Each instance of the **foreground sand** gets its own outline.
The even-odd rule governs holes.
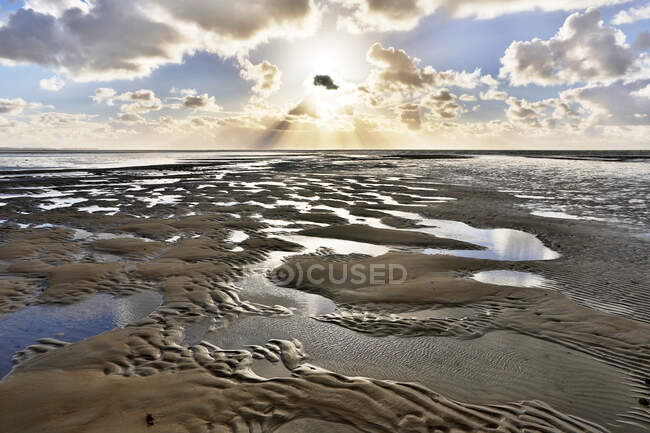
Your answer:
[[[645,398],[650,390],[650,326],[636,315],[591,307],[599,302],[594,287],[633,293],[632,287],[648,279],[643,264],[644,241],[620,231],[581,222],[566,223],[529,216],[513,206],[512,196],[415,181],[382,188],[402,205],[379,202],[349,205],[350,193],[335,192],[315,181],[295,188],[259,183],[265,181],[289,182],[290,175],[238,173],[211,188],[198,188],[210,182],[190,174],[173,188],[184,188],[188,203],[158,205],[152,208],[133,202],[116,215],[90,214],[73,209],[37,210],[30,199],[19,199],[0,209],[1,217],[10,221],[1,226],[0,314],[8,315],[29,305],[72,304],[102,292],[120,296],[150,290],[162,293],[163,304],[141,321],[72,344],[49,337],[15,354],[15,369],[0,382],[0,432],[257,432],[261,431],[466,432],[645,432],[650,424]],[[184,335],[189,327],[207,318],[220,327],[246,317],[287,317],[297,313],[284,306],[249,302],[236,287],[241,278],[279,254],[288,257],[268,277],[297,290],[318,293],[333,300],[340,309],[313,319],[379,338],[383,336],[477,339],[491,332],[507,331],[551,342],[567,351],[585,354],[603,365],[603,382],[615,372],[623,377],[623,395],[588,396],[606,406],[622,407],[614,419],[603,419],[598,406],[586,411],[569,401],[559,410],[542,401],[481,402],[458,401],[419,384],[347,376],[318,367],[298,340],[270,340],[265,344],[228,351],[206,341],[187,345]],[[416,226],[386,213],[393,208],[431,217],[470,221],[474,226],[519,228],[536,234],[549,246],[563,254],[558,260],[505,261],[422,254],[422,248],[481,251],[482,245],[418,233]],[[535,272],[568,285],[566,292],[536,287],[517,287],[481,283],[469,277],[478,272],[502,269]],[[342,255],[331,249],[306,251],[289,237],[292,233],[319,238],[332,238],[400,249],[372,257],[361,254]],[[348,279],[338,282],[345,266],[399,264],[407,270],[407,280],[398,284],[354,284]],[[298,210],[292,206],[262,207],[277,200],[290,200],[297,189],[302,197],[313,197],[312,206],[340,207],[358,217],[379,219],[394,230],[349,223],[337,214],[321,209]],[[313,274],[321,283],[282,278],[282,271],[314,265],[333,271]],[[463,308],[462,317],[409,318],[407,312],[425,309]],[[255,374],[256,360],[267,360],[287,373],[282,377],[262,377]],[[457,198],[459,202],[422,205],[414,196],[441,195],[433,186]],[[236,243],[229,238],[235,229],[248,237]],[[361,193],[377,189],[360,181],[355,187]],[[142,175],[127,173],[122,175],[127,184]],[[602,242],[618,253],[603,252]],[[530,383],[531,388],[544,388],[544,383]],[[333,174],[329,182],[343,182]],[[498,379],[507,387],[508,376]],[[33,224],[26,229],[16,222]],[[57,180],[62,186],[72,181]],[[54,227],[34,227],[46,223]]]

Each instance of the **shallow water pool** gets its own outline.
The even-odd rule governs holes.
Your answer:
[[[70,342],[76,342],[118,327],[124,327],[132,322],[145,317],[161,305],[163,297],[158,292],[147,291],[121,298],[105,294],[98,294],[80,302],[68,305],[37,305],[29,306],[0,318],[0,377],[4,377],[12,368],[12,354],[34,343],[39,339],[48,337]]]
[[[441,237],[472,243],[486,247],[486,250],[458,250],[426,249],[422,252],[429,254],[449,254],[457,256],[495,260],[522,261],[531,260],[553,260],[559,258],[560,254],[544,245],[542,241],[532,234],[517,230],[501,228],[493,229],[479,229],[458,221],[432,219],[421,217],[417,214],[407,212],[387,210],[383,212],[399,217],[414,220],[424,226],[408,230],[421,232]]]

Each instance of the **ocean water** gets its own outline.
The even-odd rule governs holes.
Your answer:
[[[136,151],[132,152],[126,151],[112,152],[108,151],[60,152],[0,152],[0,172],[7,171],[36,170],[87,169],[162,165],[179,163],[191,160],[218,159],[223,160],[238,160],[243,159],[254,160],[271,156],[292,157],[295,153],[285,152],[181,152]]]

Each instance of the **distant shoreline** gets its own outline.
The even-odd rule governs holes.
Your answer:
[[[187,150],[176,149],[168,150],[151,150],[145,149],[123,150],[65,149],[30,149],[0,148],[0,154],[118,154],[141,153],[149,154],[156,153],[271,153],[275,154],[298,153],[338,153],[395,154],[403,155],[407,154],[456,155],[507,155],[512,156],[545,155],[575,155],[594,156],[600,154],[633,156],[643,158],[650,158],[650,149],[646,150],[554,150],[518,150],[496,149],[491,150],[483,149],[352,149],[248,149],[211,149],[201,150],[197,149]]]

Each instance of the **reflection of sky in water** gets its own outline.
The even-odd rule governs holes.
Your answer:
[[[538,238],[533,235],[522,231],[509,229],[478,229],[458,221],[439,220],[423,218],[414,213],[390,210],[383,210],[383,212],[402,218],[417,220],[419,224],[431,227],[419,227],[415,229],[403,229],[427,233],[440,237],[449,238],[484,246],[488,250],[460,250],[426,249],[422,252],[429,254],[450,254],[458,256],[499,260],[550,260],[558,258],[559,254],[545,246]],[[281,238],[298,243],[306,247],[309,253],[320,247],[332,248],[336,253],[341,254],[361,253],[376,256],[384,254],[389,251],[388,247],[366,243],[326,238],[292,235]],[[388,229],[393,228],[384,224],[377,218],[361,218],[350,215],[349,211],[345,209],[321,205],[313,207],[316,210],[331,210],[337,215],[346,219],[352,224],[363,224],[378,228]],[[291,221],[273,220],[264,220],[275,225],[290,225]]]
[[[274,284],[261,274],[254,274],[240,280],[236,285],[241,288],[240,295],[242,299],[247,301],[271,306],[280,305],[292,309],[295,314],[307,316],[313,316],[327,314],[335,310],[335,304],[330,300],[319,295],[301,292],[293,289],[278,286]]]
[[[137,199],[143,202],[147,203],[147,207],[151,208],[159,204],[173,204],[183,199],[183,196],[179,195],[167,195],[158,193],[154,193],[150,196],[144,197],[137,197]]]
[[[524,287],[547,287],[553,283],[541,276],[532,273],[504,270],[495,270],[493,271],[487,271],[476,273],[472,278],[480,282],[491,284]]]
[[[249,236],[244,231],[238,230],[232,230],[229,237],[227,239],[228,242],[234,243],[238,243],[242,242],[247,239],[248,239]]]
[[[362,224],[371,225],[375,227],[388,228],[380,222],[378,218],[359,217],[351,214],[348,209],[334,207],[323,205],[313,206],[313,210],[327,210],[331,211],[336,215],[347,220],[351,224]]]
[[[489,250],[457,250],[425,249],[424,252],[428,254],[450,254],[458,256],[498,260],[552,260],[559,257],[558,253],[546,247],[538,238],[531,234],[522,231],[509,229],[478,229],[461,222],[423,218],[416,214],[412,213],[396,211],[383,211],[399,217],[418,220],[420,224],[434,227],[424,227],[410,230],[426,233],[441,237],[449,238],[485,246]]]
[[[79,210],[80,211],[91,213],[100,212],[112,212],[112,214],[116,213],[120,210],[119,209],[118,207],[102,207],[95,205],[91,205],[93,206],[84,207],[80,207]]]
[[[564,212],[554,211],[534,211],[530,214],[537,216],[552,218],[565,219],[578,220],[582,219],[587,220],[606,221],[602,218],[591,217],[585,216],[579,216],[568,214]]]
[[[328,238],[326,238],[298,235],[288,235],[284,236],[275,236],[291,242],[298,243],[307,249],[301,253],[314,253],[319,247],[331,248],[337,254],[353,254],[351,253],[367,254],[373,256],[378,256],[389,252],[389,247],[374,244],[351,241]]]
[[[75,204],[80,203],[87,201],[87,198],[75,197],[67,197],[65,198],[53,198],[47,201],[50,203],[42,203],[38,206],[45,210],[50,210],[60,208],[70,207]]]
[[[123,327],[134,321],[147,316],[161,304],[162,298],[160,294],[156,292],[147,291],[126,297],[115,297],[104,294],[99,294],[78,303],[60,306],[44,305],[36,305],[27,307],[0,318],[0,377],[8,373],[12,366],[11,359],[14,353],[23,349],[28,345],[36,343],[38,339],[47,337],[60,339],[64,341],[73,342],[79,341],[117,327]],[[62,337],[55,335],[64,333]]]

